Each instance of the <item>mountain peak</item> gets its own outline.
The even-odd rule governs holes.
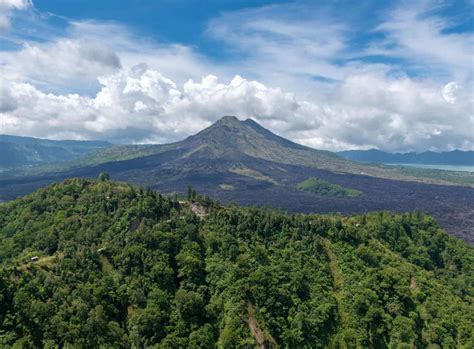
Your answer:
[[[214,123],[216,124],[219,125],[236,125],[241,123],[241,121],[235,116],[224,116]]]
[[[309,151],[309,149],[303,146],[292,142],[271,132],[252,119],[240,120],[234,116],[224,116],[207,128],[195,135],[191,136],[179,144],[180,147],[188,149],[189,154],[205,153],[208,157],[210,153],[213,157],[230,156],[243,155],[272,160],[278,160],[285,157],[291,158],[293,152],[298,151]]]

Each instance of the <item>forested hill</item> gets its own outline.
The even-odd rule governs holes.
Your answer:
[[[79,141],[67,140],[59,141],[44,139],[6,135],[0,135],[0,169],[13,168],[20,166],[44,164],[49,164],[54,162],[72,160],[100,149],[104,149],[113,146],[109,143],[104,141]]]
[[[221,207],[207,198],[200,199],[191,191],[192,201],[177,201],[154,192],[115,182],[71,179],[0,206],[0,348],[39,348],[43,347],[112,348],[239,348],[270,347],[295,348],[357,347],[370,348],[474,348],[473,274],[474,254],[472,247],[447,235],[431,218],[417,213],[401,215],[378,213],[347,218],[336,216],[294,215],[253,208]]]

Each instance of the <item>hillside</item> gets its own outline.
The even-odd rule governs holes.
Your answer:
[[[429,164],[469,166],[474,166],[474,151],[466,151],[456,150],[448,152],[432,152],[430,151],[419,153],[412,152],[408,153],[389,153],[374,149],[368,150],[351,150],[339,152],[337,154],[349,160],[366,162],[379,163],[402,164]]]
[[[400,348],[420,347],[471,348],[474,344],[472,331],[474,312],[472,303],[474,250],[461,241],[450,237],[429,217],[417,213],[400,215],[377,213],[347,218],[338,216],[290,215],[267,210],[221,206],[206,198],[201,199],[191,192],[192,201],[175,201],[152,191],[139,189],[123,183],[71,179],[0,206],[0,344],[3,348],[22,347],[105,347],[122,348],[154,346],[158,348],[262,347],[321,348],[329,347]]]
[[[61,161],[66,161],[78,158],[99,149],[110,147],[111,143],[100,141],[57,141],[27,137],[23,137],[6,135],[0,135],[0,165],[0,169],[12,168],[21,166],[30,165],[46,164]]]
[[[307,167],[315,169],[369,176],[379,178],[449,185],[452,184],[474,186],[474,175],[469,173],[449,171],[402,168],[391,166],[368,164],[363,164],[345,159],[335,153],[314,149],[294,143],[271,132],[249,118],[242,121],[233,116],[224,116],[209,127],[196,134],[178,142],[159,145],[118,145],[96,151],[71,161],[61,162],[0,173],[0,178],[7,178],[33,176],[49,174],[59,175],[64,172],[82,172],[88,167],[120,161],[130,161],[128,167],[136,166],[139,171],[142,163],[153,161],[153,157],[160,158],[162,154],[167,154],[166,159],[174,162],[166,165],[171,168],[179,166],[184,162],[198,158],[203,162],[219,159],[226,161],[240,162],[248,158],[255,160],[263,160],[281,164]]]
[[[411,180],[405,176],[403,181],[376,177],[368,174],[369,170],[396,172],[397,170],[360,165],[338,157],[333,153],[311,149],[294,143],[272,133],[250,120],[240,121],[234,117],[224,117],[206,129],[182,141],[170,144],[150,146],[125,146],[108,148],[88,156],[94,165],[84,165],[64,171],[32,176],[8,177],[0,180],[0,200],[10,200],[33,191],[50,183],[72,177],[96,178],[102,172],[108,172],[113,179],[150,187],[166,193],[181,192],[190,184],[200,192],[226,202],[236,202],[243,205],[273,206],[290,212],[311,213],[329,213],[339,212],[344,214],[361,213],[378,210],[389,210],[404,212],[418,209],[434,216],[449,233],[474,242],[474,188],[439,185],[438,180],[431,180],[437,185]],[[346,195],[338,196],[322,195],[316,191],[303,191],[298,189],[298,184],[312,178],[327,182],[326,186],[348,188],[362,194],[355,196]],[[129,158],[125,160],[100,163],[102,152],[105,159]],[[458,177],[474,183],[474,174]],[[453,171],[451,179],[457,178]]]

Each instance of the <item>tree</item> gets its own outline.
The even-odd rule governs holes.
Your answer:
[[[188,200],[192,200],[193,198],[193,189],[191,185],[188,185],[187,194],[187,196]]]
[[[110,175],[106,172],[101,172],[98,177],[101,182],[109,181],[110,179]]]
[[[348,217],[292,215],[266,209],[210,205],[205,216],[198,219],[188,204],[181,205],[153,192],[110,181],[103,182],[83,179],[70,179],[0,207],[0,348],[173,348],[254,347],[260,340],[272,347],[275,342],[283,348],[363,347],[368,348],[473,348],[472,315],[472,276],[474,253],[472,247],[447,235],[428,217],[419,212],[418,220],[390,213]],[[212,202],[209,198],[199,198],[191,187],[190,198]],[[39,261],[32,263],[32,256],[38,256]],[[363,233],[364,239],[354,237]]]

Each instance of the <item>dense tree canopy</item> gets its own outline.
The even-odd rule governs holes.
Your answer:
[[[361,191],[355,189],[345,188],[336,184],[334,184],[322,179],[311,177],[297,184],[297,189],[304,191],[312,192],[323,196],[342,197],[357,197],[363,194]]]
[[[256,347],[262,344],[290,348],[360,347],[385,348],[474,348],[474,310],[472,305],[474,253],[465,243],[450,237],[429,217],[418,213],[399,215],[380,213],[349,217],[287,214],[254,208],[221,207],[207,197],[204,201],[191,191],[192,201],[179,202],[154,192],[115,182],[72,179],[0,206],[0,347],[9,348],[61,347],[88,348],[211,348]]]

